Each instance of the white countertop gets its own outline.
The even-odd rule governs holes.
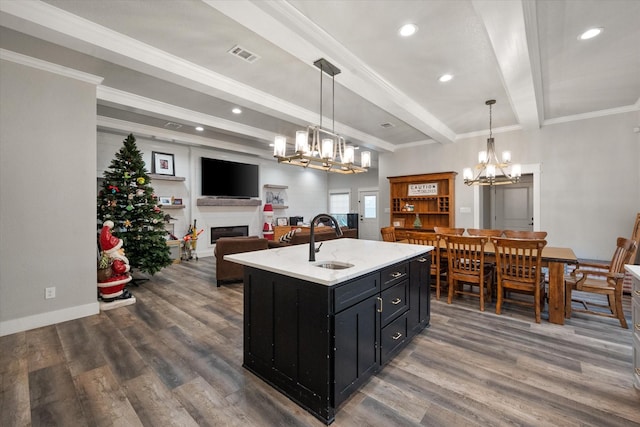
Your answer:
[[[429,246],[345,238],[323,241],[319,252],[315,254],[316,262],[309,262],[309,244],[304,244],[272,249],[225,255],[223,259],[244,265],[324,285],[332,286],[377,270],[431,251],[433,247]],[[321,268],[313,265],[325,261],[338,261],[353,264],[353,267],[340,270]]]
[[[627,264],[629,265],[625,265],[625,269],[631,273],[636,279],[640,280],[640,265],[635,265]]]

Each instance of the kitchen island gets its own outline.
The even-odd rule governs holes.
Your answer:
[[[244,265],[244,367],[258,376],[327,424],[333,422],[337,408],[356,390],[378,371],[418,333],[430,323],[430,246],[404,244],[343,238],[324,242],[314,262],[309,262],[309,245],[302,245],[227,255],[224,259]]]

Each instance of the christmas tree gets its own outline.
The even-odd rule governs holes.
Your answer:
[[[123,146],[112,161],[108,170],[103,173],[104,180],[98,196],[98,227],[102,227],[103,222],[110,220],[114,223],[113,234],[123,240],[123,247],[132,269],[137,268],[142,271],[153,274],[172,263],[166,243],[162,212],[157,205],[157,199],[152,188],[149,184],[149,180],[141,154],[136,145],[134,135],[130,134],[123,142]]]

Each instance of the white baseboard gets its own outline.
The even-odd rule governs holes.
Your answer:
[[[96,314],[100,312],[98,301],[87,304],[38,314],[0,322],[0,336],[8,335],[41,327]]]

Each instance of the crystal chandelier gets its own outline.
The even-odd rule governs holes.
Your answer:
[[[479,153],[478,159],[479,163],[475,167],[477,173],[475,176],[471,168],[465,168],[463,171],[463,177],[466,185],[498,185],[516,183],[520,180],[521,174],[521,164],[511,164],[511,153],[507,151],[502,152],[502,162],[498,161],[495,149],[494,139],[492,136],[492,106],[497,102],[494,100],[489,100],[484,103],[489,106],[490,113],[489,116],[489,137],[487,140],[487,150]]]
[[[361,153],[361,166],[355,165],[355,147],[348,145],[343,137],[335,133],[334,128],[330,131],[322,127],[322,94],[323,72],[332,77],[332,106],[334,110],[335,77],[341,70],[323,58],[314,62],[314,65],[320,69],[320,124],[308,126],[306,131],[302,130],[296,132],[295,147],[295,153],[286,155],[287,142],[285,136],[277,135],[274,142],[274,157],[281,163],[332,172],[346,174],[367,172],[371,164],[371,154],[368,150]],[[333,128],[335,125],[334,112],[332,111]]]

